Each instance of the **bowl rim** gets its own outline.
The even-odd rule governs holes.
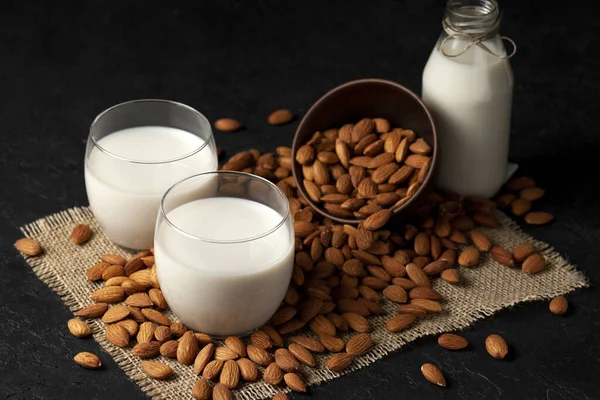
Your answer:
[[[361,78],[341,84],[329,90],[319,97],[311,106],[302,118],[294,134],[292,145],[292,174],[298,190],[302,196],[313,209],[323,216],[339,223],[357,225],[363,220],[357,219],[351,219],[338,217],[331,214],[325,209],[321,207],[309,197],[300,178],[303,178],[303,174],[296,172],[302,168],[295,158],[296,151],[299,146],[299,133],[305,126],[310,118],[316,111],[324,101],[333,95],[352,86],[371,84],[377,84],[386,85],[402,91],[409,95],[418,103],[425,113],[431,126],[433,138],[433,148],[432,161],[428,172],[423,182],[412,197],[405,204],[391,211],[393,216],[411,207],[425,190],[433,177],[438,157],[438,137],[434,119],[430,111],[420,97],[412,90],[397,82],[380,78]]]

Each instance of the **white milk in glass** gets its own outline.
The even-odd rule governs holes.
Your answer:
[[[214,147],[208,143],[201,151],[197,150],[206,143],[203,139],[191,133],[175,128],[155,126],[142,126],[114,132],[100,139],[97,144],[120,159],[106,154],[94,146],[85,164],[86,188],[91,209],[103,230],[111,240],[124,247],[134,249],[149,249],[153,244],[154,230],[160,202],[163,195],[173,184],[192,175],[217,170],[217,157]]]
[[[246,199],[227,197],[215,197],[197,200],[181,205],[167,213],[167,219],[181,231],[166,223],[159,223],[154,247],[158,278],[164,295],[171,309],[185,325],[202,332],[218,336],[242,335],[265,324],[277,309],[284,297],[290,282],[294,259],[293,233],[283,224],[273,231],[284,218],[276,211],[260,203]],[[271,233],[252,240],[247,240],[270,231]]]
[[[441,53],[440,48],[441,40],[436,44],[424,69],[422,79],[422,99],[432,114],[436,125],[439,147],[438,174],[437,187],[467,196],[491,197],[496,194],[505,180],[507,172],[513,88],[513,73],[508,60],[497,57],[506,53],[500,37],[496,36],[485,41],[485,46],[497,55],[492,54],[477,45],[473,45],[463,54],[456,57],[448,57]],[[458,38],[453,38],[444,44],[444,50],[451,55],[460,54],[472,41]]]

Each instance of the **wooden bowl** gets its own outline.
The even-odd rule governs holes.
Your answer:
[[[361,220],[340,218],[330,214],[326,209],[311,200],[304,188],[302,166],[294,159],[298,148],[309,141],[315,131],[324,131],[330,128],[338,128],[347,123],[355,123],[362,118],[372,118],[379,117],[386,118],[392,126],[412,130],[432,147],[431,163],[429,171],[421,186],[409,201],[393,210],[393,219],[426,215],[430,208],[430,195],[434,188],[435,174],[438,155],[438,146],[437,135],[433,118],[423,102],[414,92],[395,82],[379,79],[363,79],[348,82],[329,91],[314,103],[302,119],[295,134],[292,147],[293,161],[293,177],[302,196],[320,214],[342,224],[358,224]]]

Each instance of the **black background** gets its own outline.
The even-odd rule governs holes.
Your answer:
[[[442,0],[380,1],[201,1],[181,3],[174,1],[3,1],[0,7],[0,303],[0,399],[141,399],[145,396],[92,340],[79,340],[69,335],[65,324],[71,314],[54,293],[37,279],[13,247],[22,224],[73,206],[87,205],[83,175],[83,155],[89,124],[100,111],[122,101],[148,97],[172,99],[194,106],[212,120],[229,115],[243,121],[247,128],[239,133],[215,133],[217,143],[230,154],[253,147],[265,151],[290,143],[297,122],[281,127],[268,126],[266,116],[276,108],[289,108],[300,117],[325,91],[352,79],[374,77],[395,80],[420,93],[422,69],[439,34],[444,4]],[[455,354],[439,349],[433,337],[419,340],[367,368],[309,390],[314,399],[426,398],[431,399],[600,399],[597,375],[600,364],[600,302],[594,282],[600,275],[598,183],[599,63],[597,37],[600,20],[588,1],[503,1],[502,33],[514,39],[520,48],[511,61],[515,76],[515,89],[511,157],[548,192],[536,207],[556,214],[556,221],[547,227],[525,227],[527,232],[551,244],[590,277],[593,286],[570,295],[571,311],[563,318],[549,313],[547,302],[527,303],[499,313],[464,331],[473,349]],[[509,360],[495,361],[485,353],[483,340],[490,333],[501,333],[508,341],[512,355]],[[445,390],[427,383],[418,370],[422,362],[435,362],[444,372],[450,384]],[[106,368],[101,372],[83,370],[72,362],[72,356],[83,349],[99,353]]]

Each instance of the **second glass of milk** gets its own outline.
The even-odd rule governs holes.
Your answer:
[[[239,172],[219,171],[192,176],[176,184],[164,196],[157,221],[154,248],[155,261],[161,289],[171,309],[187,327],[218,337],[237,335],[242,336],[264,325],[279,307],[288,288],[294,263],[294,231],[287,198],[280,189],[270,182],[257,176]]]
[[[119,104],[101,113],[91,125],[85,156],[85,179],[87,195],[92,212],[105,234],[114,242],[123,247],[135,250],[148,249],[153,245],[154,229],[161,199],[165,192],[175,183],[194,174],[216,170],[218,162],[216,148],[210,124],[203,115],[189,106],[171,101],[170,100],[137,100]]]

